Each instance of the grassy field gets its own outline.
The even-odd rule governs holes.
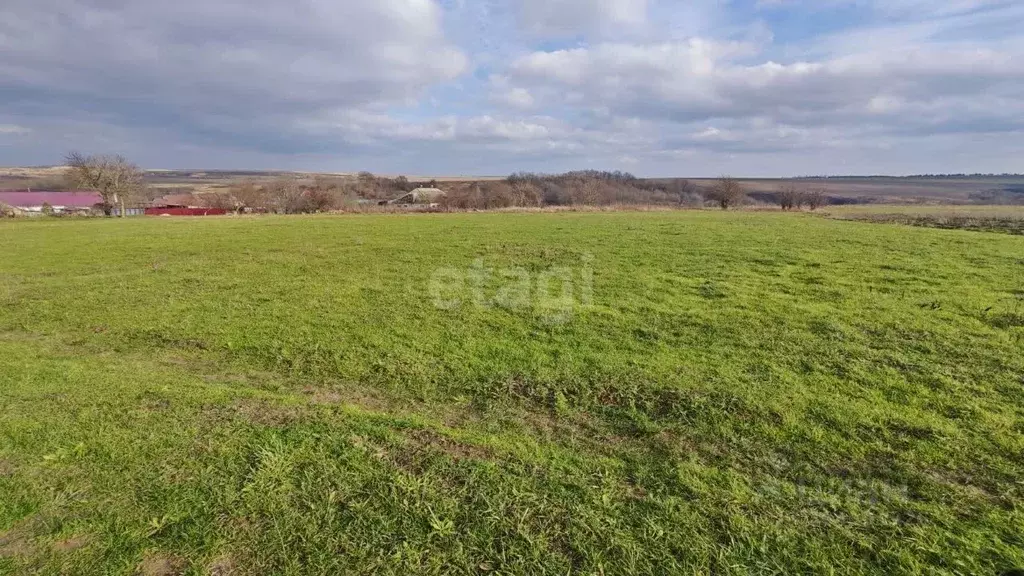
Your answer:
[[[904,205],[852,205],[848,206],[830,207],[824,212],[835,218],[887,224],[897,224],[937,228],[1007,233],[1024,236],[1024,206],[994,205],[951,206],[945,205],[920,206]]]
[[[995,574],[1024,563],[1024,237],[845,221],[800,214],[692,212],[349,216],[0,222],[0,573],[27,574],[766,574]]]

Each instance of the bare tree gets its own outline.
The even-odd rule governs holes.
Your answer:
[[[65,157],[65,164],[69,167],[66,175],[67,179],[74,187],[94,190],[100,194],[105,215],[110,216],[115,206],[119,207],[121,217],[125,217],[125,203],[140,195],[145,188],[143,171],[137,166],[121,156],[94,155],[86,156],[73,151]]]
[[[805,192],[802,196],[803,203],[804,203],[813,211],[825,205],[827,201],[827,197],[823,189],[815,189]]]
[[[411,185],[407,177],[403,175],[399,175],[394,181],[394,185],[396,189],[403,192],[407,192],[412,190],[416,187]]]
[[[746,194],[741,184],[735,179],[728,176],[721,176],[708,192],[708,198],[718,203],[723,210],[742,203]]]
[[[787,184],[777,195],[777,200],[783,210],[791,210],[795,208],[799,209],[803,202],[803,193],[795,186],[791,184]]]
[[[201,206],[208,208],[238,211],[238,203],[230,192],[215,192],[201,195],[198,199]]]
[[[260,186],[251,181],[246,181],[232,187],[229,193],[234,199],[236,203],[235,209],[237,213],[242,213],[246,211],[255,212],[259,212],[264,211],[268,208],[266,194]]]
[[[672,181],[669,187],[669,191],[672,195],[677,197],[679,206],[691,202],[691,198],[697,194],[698,188],[694,183],[686,179],[677,179]]]

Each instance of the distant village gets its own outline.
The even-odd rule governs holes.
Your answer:
[[[125,216],[212,216],[245,213],[259,213],[272,211],[268,207],[252,206],[225,207],[207,205],[209,200],[200,195],[185,193],[169,194],[128,207],[110,206],[104,203],[101,193],[85,190],[66,191],[0,191],[0,210],[3,216],[122,216],[122,209]],[[424,188],[420,187],[389,200],[359,199],[357,203],[376,206],[390,206],[412,210],[438,208],[447,194],[438,188]]]
[[[0,191],[0,204],[22,216],[59,215],[104,215],[104,203],[100,193],[84,190],[75,191]],[[223,215],[229,213],[228,209],[197,206],[194,196],[188,194],[175,194],[161,197],[149,202],[145,206],[125,208],[125,216],[153,215]],[[120,207],[114,206],[112,215],[120,216]]]

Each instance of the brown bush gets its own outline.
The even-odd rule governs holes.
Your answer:
[[[692,205],[694,198],[699,196],[699,188],[691,181],[684,179],[674,179],[660,185],[660,189],[670,198],[674,199],[678,205]],[[700,203],[703,204],[702,198]]]
[[[514,205],[524,207],[534,207],[543,205],[541,189],[535,184],[527,182],[522,182],[511,185],[512,194],[514,199]]]
[[[793,185],[786,185],[777,195],[777,199],[780,206],[783,210],[799,209],[803,203],[803,193]]]
[[[234,199],[236,207],[236,211],[241,212],[247,211],[254,212],[266,211],[270,210],[268,195],[262,187],[252,182],[245,182],[231,188],[228,193]]]
[[[801,204],[806,204],[811,211],[816,210],[827,203],[827,197],[824,190],[818,189],[803,192],[801,199],[802,199]]]
[[[625,172],[606,172],[589,170],[553,175],[545,175],[522,172],[513,174],[505,180],[512,186],[530,186],[530,193],[528,197],[518,200],[516,205],[534,205],[535,198],[539,205],[556,206],[570,205],[574,206],[643,205],[670,205],[682,203],[682,199],[692,203],[697,188],[686,181],[645,181]]]
[[[290,178],[280,178],[261,185],[251,182],[246,182],[232,188],[218,201],[231,202],[232,208],[238,211],[284,213],[289,214],[325,212],[342,208],[354,202],[353,183],[344,179],[328,177],[318,177],[310,184],[303,184],[298,180]],[[213,201],[212,195],[207,195],[208,200]]]
[[[723,209],[725,209],[742,204],[746,196],[746,192],[738,181],[728,176],[723,176],[717,180],[715,184],[707,191],[707,198],[717,203]]]
[[[238,204],[231,192],[220,192],[204,194],[198,197],[198,202],[200,206],[214,209],[237,210]]]

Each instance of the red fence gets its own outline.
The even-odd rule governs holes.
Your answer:
[[[229,213],[227,209],[206,208],[147,208],[144,215],[151,216],[208,216],[225,215]]]

